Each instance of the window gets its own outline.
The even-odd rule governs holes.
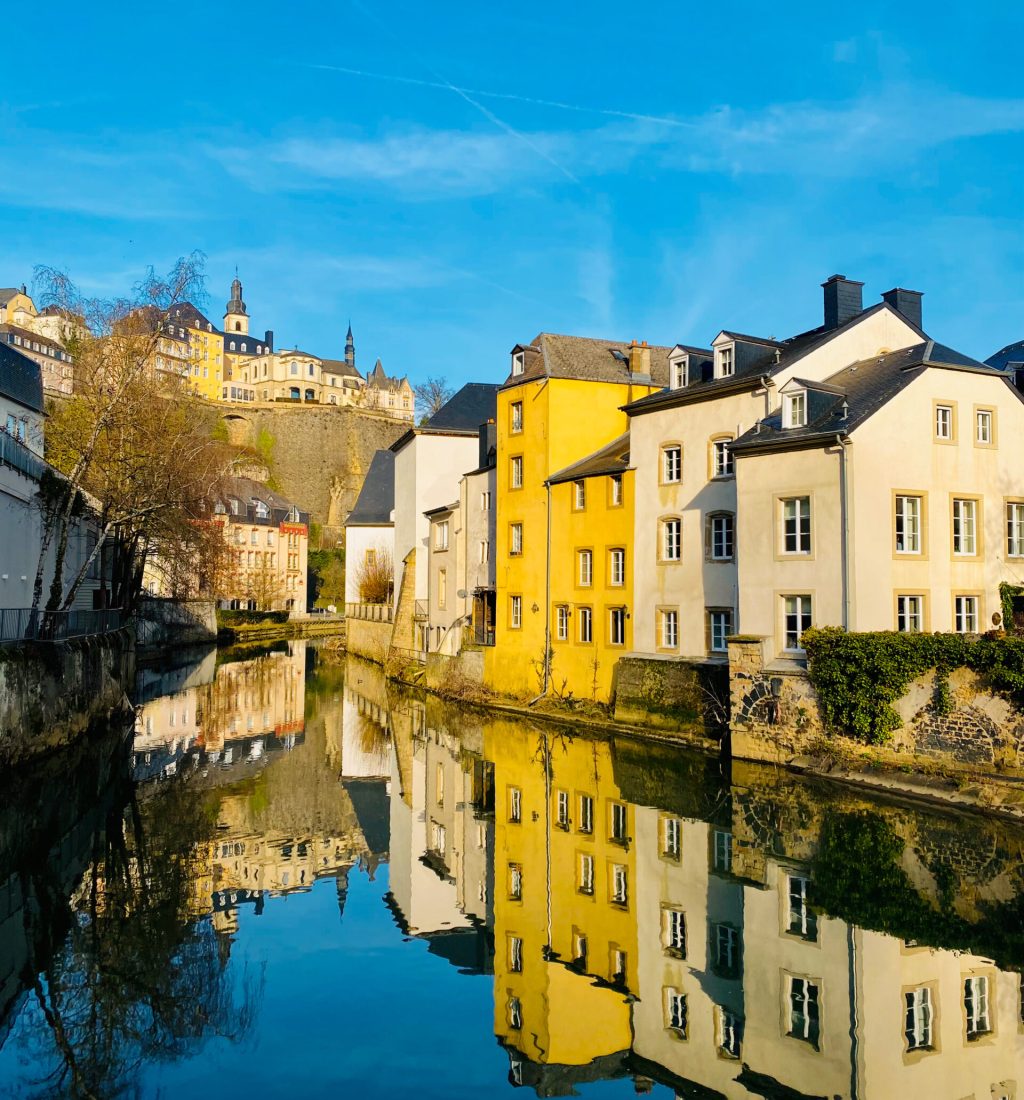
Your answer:
[[[954,441],[954,411],[952,405],[936,404],[935,409],[935,438],[944,441]]]
[[[919,595],[897,595],[897,630],[903,632],[910,632],[914,633],[923,631],[923,616],[924,604],[923,597]]]
[[[989,984],[988,977],[984,975],[974,975],[966,978],[964,982],[964,1006],[966,1021],[966,1032],[968,1041],[974,1041],[991,1032],[989,1001]]]
[[[490,510],[491,504],[491,492],[488,490],[483,490],[480,495],[480,510],[486,512]]]
[[[508,788],[508,819],[510,823],[520,823],[522,811],[521,802],[522,797],[520,788],[512,786]]]
[[[900,554],[920,554],[922,550],[922,527],[923,501],[921,496],[897,495],[895,499],[895,551]]]
[[[624,985],[626,981],[627,965],[628,959],[627,952],[613,945],[610,947],[609,960],[609,979],[614,983],[620,985]]]
[[[510,900],[522,900],[522,864],[510,862],[508,865],[508,892]]]
[[[446,830],[444,826],[432,821],[431,826],[431,848],[443,859],[446,853]]]
[[[732,609],[708,609],[708,648],[711,653],[724,653],[728,651],[727,639],[733,633],[732,620]]]
[[[953,515],[953,555],[972,557],[977,555],[977,521],[978,501],[971,499],[955,498],[952,503]]]
[[[717,377],[728,377],[734,374],[734,345],[727,345],[716,350],[717,370]]]
[[[787,932],[809,941],[817,941],[817,916],[808,904],[809,881],[806,877],[788,876],[788,909]]]
[[[581,854],[579,857],[579,880],[578,889],[581,894],[592,895],[594,891],[594,860],[592,855],[588,854]]]
[[[1007,555],[1011,557],[1024,557],[1024,503],[1011,502],[1006,504]]]
[[[444,806],[444,798],[445,774],[443,765],[439,762],[436,767],[435,780],[436,801],[438,806]]]
[[[557,640],[564,641],[568,640],[569,624],[569,609],[567,605],[558,605],[556,608],[556,636]]]
[[[734,473],[734,466],[732,454],[730,448],[731,438],[712,441],[712,477],[717,478],[731,477]]]
[[[435,532],[434,549],[438,551],[447,551],[449,544],[449,522],[447,520],[436,523]]]
[[[523,406],[521,400],[510,404],[510,429],[511,433],[520,433],[523,429]]]
[[[682,447],[676,443],[662,447],[662,483],[667,484],[681,482]]]
[[[667,908],[662,911],[663,931],[663,945],[665,950],[677,955],[681,958],[686,958],[686,933],[685,916],[682,910],[671,908]]]
[[[802,651],[801,640],[804,631],[810,628],[812,624],[812,601],[810,595],[784,596],[784,649],[788,651]]]
[[[740,941],[737,929],[728,924],[718,923],[712,926],[713,935],[714,969],[723,976],[734,976],[739,973],[740,955]]]
[[[625,582],[625,550],[621,548],[614,548],[609,551],[609,586],[618,587],[624,586]]]
[[[959,633],[977,633],[979,628],[979,598],[974,595],[956,595],[954,599],[954,630]]]
[[[670,859],[679,860],[681,855],[681,819],[677,817],[667,817],[662,819],[661,854]]]
[[[522,555],[523,549],[523,528],[521,523],[512,523],[510,526],[510,541],[509,552],[511,556],[518,556]]]
[[[669,518],[661,522],[662,530],[661,544],[662,560],[668,562],[676,562],[681,560],[681,518]]]
[[[490,545],[489,540],[480,540],[479,547],[479,561],[482,565],[488,563],[490,559]]]
[[[734,556],[734,515],[730,513],[719,513],[710,515],[708,526],[708,557],[714,561],[731,561]]]
[[[592,585],[593,562],[593,554],[590,549],[577,551],[578,566],[577,573],[578,585],[581,587],[588,587]]]
[[[933,1015],[932,992],[929,987],[924,986],[909,990],[904,994],[905,1004],[905,1019],[904,1034],[908,1051],[927,1050],[932,1048],[932,1033]]]
[[[612,864],[611,900],[614,904],[623,905],[628,904],[628,883],[626,866],[619,864]]]
[[[522,941],[520,937],[510,935],[508,943],[509,967],[510,972],[519,973],[523,971],[523,962]]]
[[[626,629],[625,625],[627,612],[625,608],[609,608],[609,645],[614,646],[624,646]]]
[[[589,607],[577,607],[578,634],[578,642],[588,644],[592,642],[592,609]]]
[[[808,1043],[817,1051],[820,1037],[819,990],[817,983],[805,978],[790,977],[789,982],[789,1018],[788,1035]]]
[[[667,609],[659,612],[660,622],[660,647],[675,650],[678,646],[678,612],[673,609]]]
[[[512,353],[511,372],[513,376],[519,376],[524,373],[525,365],[525,353],[520,351]]]
[[[250,541],[253,546],[258,545],[258,531],[254,529],[250,533]]]
[[[509,998],[507,1005],[507,1014],[508,1026],[510,1030],[521,1030],[522,1026],[522,1014],[521,1003],[519,998],[513,996]]]
[[[579,820],[578,831],[585,834],[592,834],[593,830],[593,797],[586,795],[579,795]]]
[[[793,428],[805,426],[807,421],[807,391],[801,390],[785,395],[783,407],[783,428]]]
[[[610,839],[620,843],[627,843],[627,810],[625,804],[618,802],[611,802],[609,805]]]
[[[673,988],[666,988],[665,995],[666,1027],[680,1037],[685,1039],[687,1034],[687,1007],[686,996],[678,990]]]
[[[584,481],[578,480],[573,483],[573,506],[575,510],[583,510],[586,506],[586,486]]]
[[[523,487],[523,460],[522,456],[513,456],[510,460],[510,487],[515,490]]]
[[[447,578],[445,568],[438,571],[438,607],[443,610],[446,606],[447,590]]]
[[[980,409],[975,411],[975,442],[980,445],[990,445],[994,442],[993,421],[993,411]]]
[[[623,502],[623,490],[622,475],[616,474],[610,476],[610,506],[615,507],[621,506]]]
[[[573,957],[572,964],[580,969],[585,970],[587,966],[588,946],[587,937],[581,933],[575,933],[573,937]]]
[[[783,523],[783,551],[788,554],[810,554],[811,548],[810,497],[789,498],[782,501]]]
[[[522,625],[522,595],[514,595],[510,596],[509,623],[510,629],[520,629]]]
[[[723,873],[732,873],[732,833],[716,829],[713,834],[712,847],[712,858],[713,870]]]
[[[566,830],[569,828],[569,795],[567,791],[559,790],[556,794],[556,821],[559,828]]]
[[[688,364],[688,356],[682,356],[671,361],[670,366],[670,387],[674,389],[684,388],[687,384]]]
[[[736,1014],[722,1007],[716,1007],[716,1039],[718,1052],[721,1057],[732,1059],[740,1059],[743,1031],[743,1018]]]

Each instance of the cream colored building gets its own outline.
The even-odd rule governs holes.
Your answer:
[[[59,308],[52,306],[39,310],[23,285],[19,288],[0,288],[0,343],[6,343],[30,358],[40,366],[44,390],[48,394],[71,394],[73,387],[73,359],[64,345],[74,322]]]
[[[836,275],[824,284],[825,324],[783,342],[722,331],[707,349],[678,345],[670,352],[669,387],[628,405],[631,464],[635,467],[634,650],[671,656],[726,658],[725,638],[732,632],[770,631],[763,618],[750,622],[740,593],[745,589],[751,600],[764,600],[754,589],[767,581],[774,562],[768,517],[741,514],[732,443],[779,408],[782,392],[793,379],[825,380],[843,368],[886,352],[922,344],[919,294],[892,290],[875,307],[861,309],[861,285]]]

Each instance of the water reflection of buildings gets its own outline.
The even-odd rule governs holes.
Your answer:
[[[293,641],[274,651],[249,659],[209,668],[210,656],[206,655],[197,670],[181,669],[175,676],[187,686],[145,701],[138,711],[132,766],[135,781],[166,778],[177,773],[180,769],[214,765],[219,769],[234,768],[233,774],[261,769],[268,755],[289,750],[302,741],[305,727],[304,708],[307,653],[305,641]]]

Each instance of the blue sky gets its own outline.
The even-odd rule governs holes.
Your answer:
[[[664,343],[706,343],[722,328],[782,337],[820,323],[821,282],[835,271],[865,281],[866,304],[895,284],[924,291],[924,324],[932,335],[981,358],[1024,334],[1024,93],[1019,66],[1024,4],[808,4],[566,3],[495,5],[398,0],[98,7],[57,1],[28,41],[10,43],[0,101],[0,286],[28,281],[39,262],[64,267],[89,293],[120,293],[151,263],[160,269],[194,248],[206,252],[210,313],[219,317],[237,263],[255,330],[274,328],[278,343],[337,357],[351,316],[362,368],[380,354],[390,372],[484,380],[503,378],[510,346],[543,330]]]

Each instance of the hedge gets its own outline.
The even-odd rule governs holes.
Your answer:
[[[287,610],[261,612],[259,611],[218,609],[216,613],[219,626],[232,626],[262,624],[281,624],[288,622],[289,614]]]
[[[817,694],[820,711],[825,724],[833,730],[872,744],[883,744],[902,723],[893,705],[903,696],[914,679],[934,669],[938,672],[932,706],[937,713],[947,713],[952,709],[947,676],[952,669],[966,667],[983,676],[992,689],[1007,695],[1019,706],[1024,706],[1024,638],[999,635],[974,636],[951,633],[922,633],[884,632],[848,633],[838,628],[816,628],[803,633],[803,644],[807,653],[809,678]]]

